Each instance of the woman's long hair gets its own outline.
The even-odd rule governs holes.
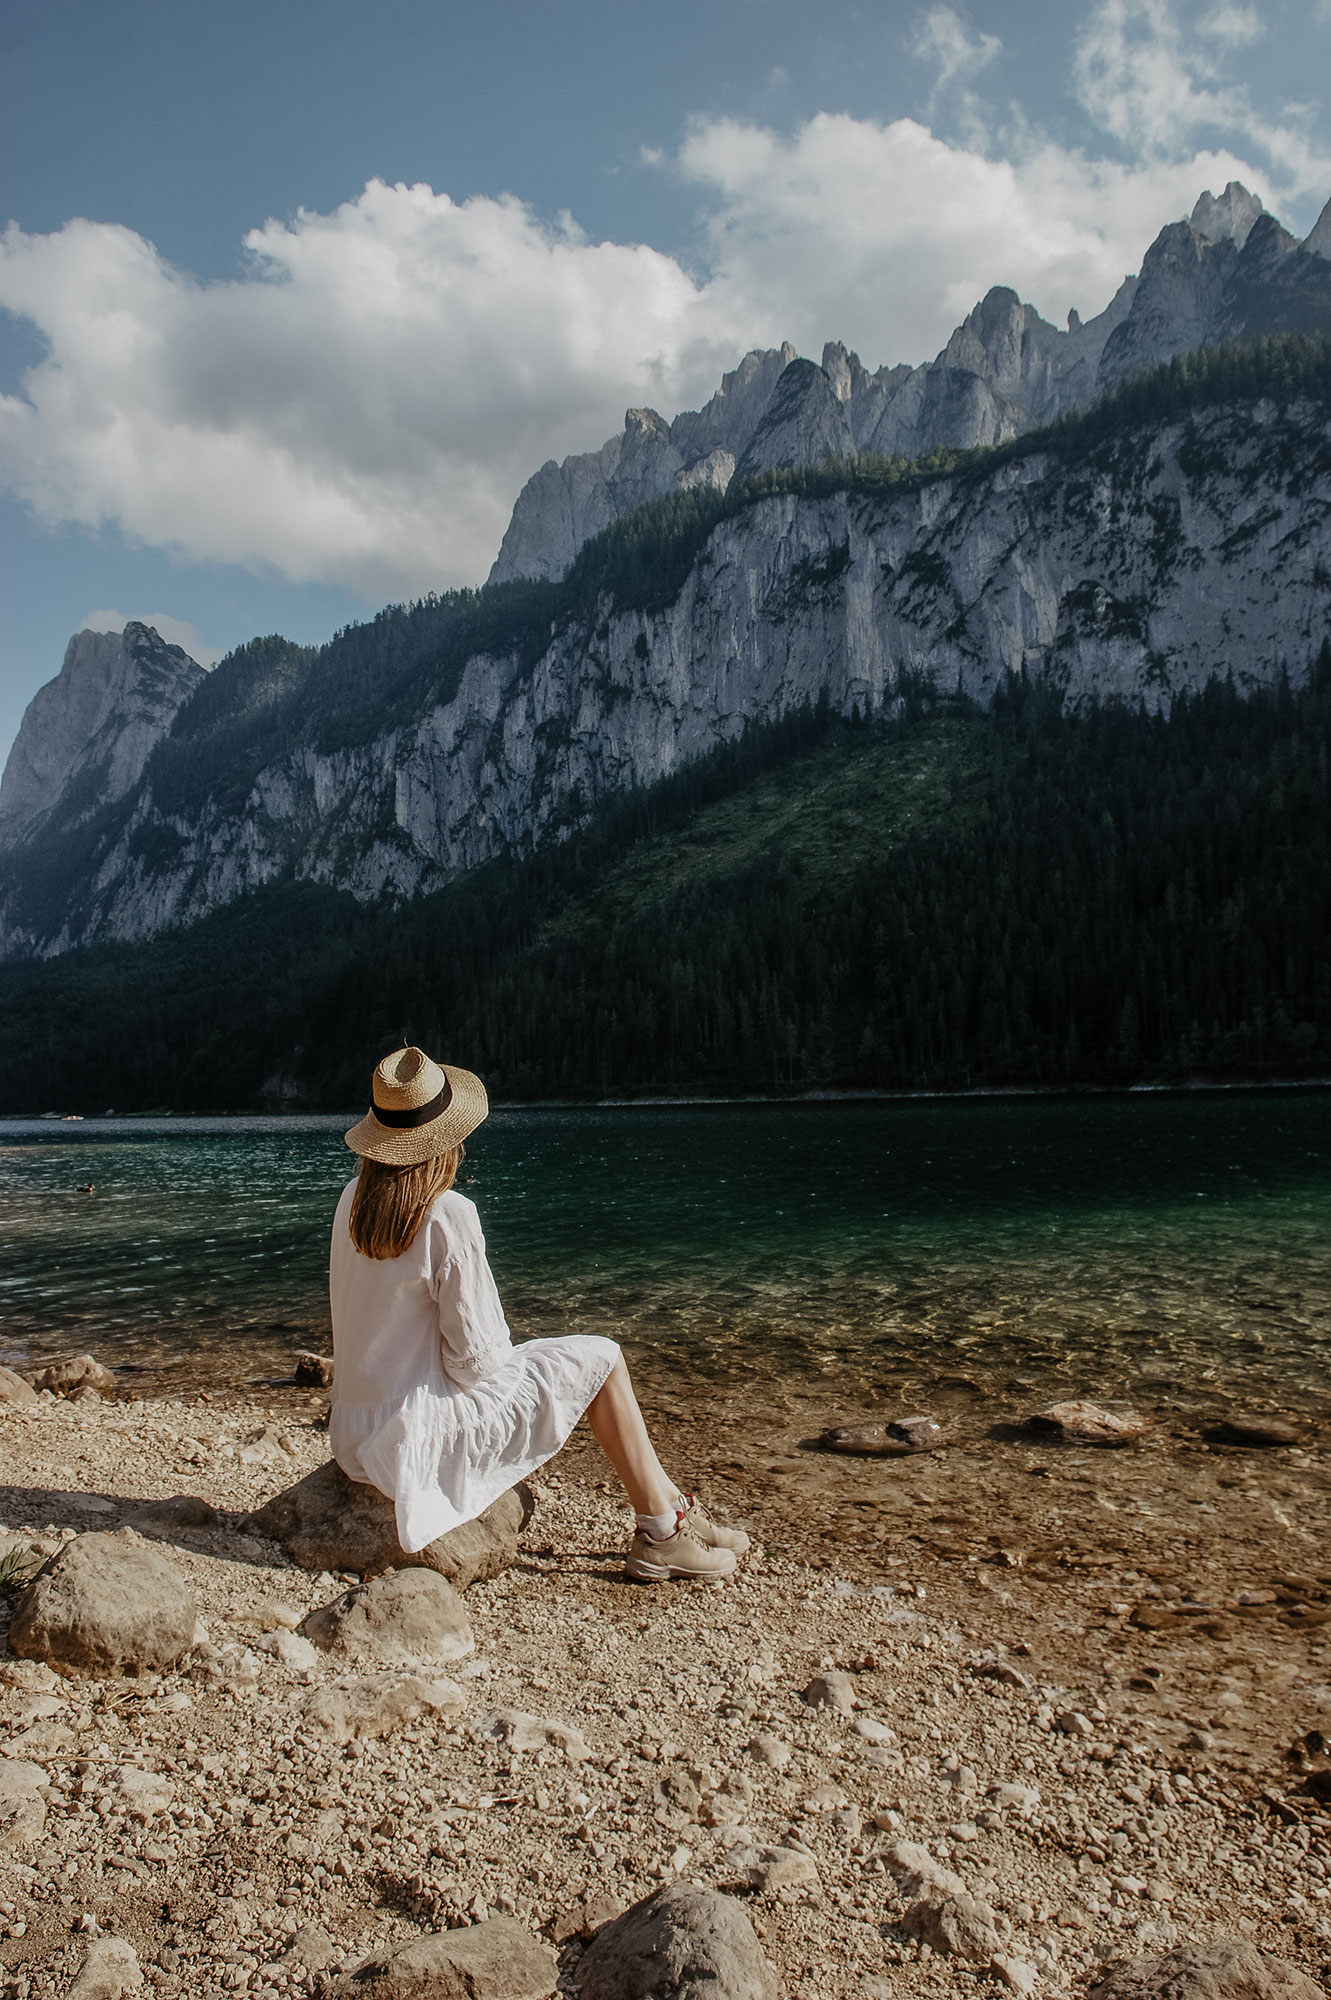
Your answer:
[[[349,1219],[349,1231],[354,1247],[363,1255],[380,1260],[396,1258],[407,1249],[433,1201],[452,1186],[465,1155],[465,1147],[460,1144],[446,1152],[409,1166],[390,1165],[362,1156]]]

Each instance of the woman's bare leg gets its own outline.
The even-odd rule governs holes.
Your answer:
[[[664,1471],[649,1436],[633,1390],[626,1365],[621,1358],[588,1408],[587,1417],[595,1438],[621,1480],[636,1515],[659,1515],[676,1508],[679,1490]]]

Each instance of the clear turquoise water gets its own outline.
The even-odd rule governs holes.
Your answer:
[[[728,1386],[826,1378],[867,1395],[1089,1389],[1190,1409],[1253,1401],[1295,1410],[1331,1410],[1331,1092],[1303,1091],[1068,1100],[982,1099],[871,1103],[498,1111],[471,1142],[466,1170],[515,1331],[607,1331],[644,1363],[686,1364]],[[326,1255],[328,1218],[350,1168],[338,1118],[90,1120],[82,1125],[0,1122],[0,1360],[90,1349],[150,1386],[283,1375],[295,1346],[327,1344]]]

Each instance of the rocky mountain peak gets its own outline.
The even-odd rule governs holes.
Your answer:
[[[777,468],[820,463],[828,459],[844,459],[853,456],[854,444],[845,410],[826,371],[808,359],[796,359],[787,366],[779,380],[762,419],[737,464],[734,477],[737,486],[758,473]]]
[[[1232,241],[1238,248],[1242,248],[1255,222],[1266,212],[1261,201],[1238,181],[1231,180],[1217,199],[1208,188],[1200,195],[1189,218],[1190,228],[1211,242]]]
[[[1331,262],[1331,198],[1323,208],[1314,227],[1301,246],[1305,253],[1319,256]]]
[[[82,630],[71,638],[59,673],[39,690],[29,703],[0,781],[0,845],[13,845],[57,816],[69,822],[125,795],[137,785],[152,748],[166,732],[183,701],[205,679],[205,671],[179,647],[165,642],[153,627],[131,620],[120,633]]]

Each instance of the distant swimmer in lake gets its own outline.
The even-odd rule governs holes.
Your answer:
[[[341,1194],[333,1226],[329,1272],[335,1362],[329,1444],[347,1476],[372,1485],[394,1501],[399,1543],[410,1554],[471,1519],[558,1451],[583,1414],[624,1487],[637,1519],[625,1574],[641,1581],[727,1577],[749,1547],[746,1534],[714,1523],[701,1504],[666,1475],[647,1431],[619,1347],[606,1337],[571,1335],[513,1343],[489,1265],[477,1210],[454,1186],[467,1138],[489,1113],[481,1079],[408,1046],[383,1059],[373,1074],[371,1110],[345,1137],[360,1160],[358,1173]]]

